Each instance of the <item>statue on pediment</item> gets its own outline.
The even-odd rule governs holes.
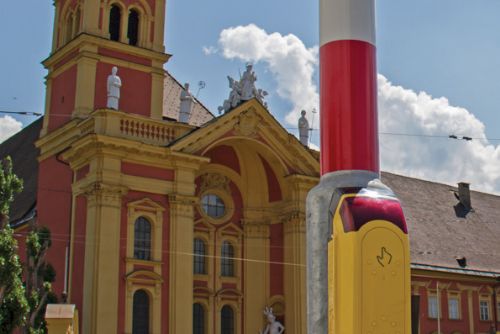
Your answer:
[[[310,128],[309,123],[306,117],[306,112],[307,111],[303,110],[301,112],[301,116],[298,121],[298,124],[300,141],[303,145],[308,146],[309,142],[309,134]]]
[[[258,89],[255,87],[255,83],[257,80],[252,64],[247,64],[246,70],[241,77],[242,78],[238,81],[229,76],[227,76],[229,84],[229,88],[231,89],[228,99],[224,101],[223,105],[218,108],[219,112],[227,112],[232,109],[236,107],[243,102],[256,98],[260,102],[266,107],[268,106],[264,101],[264,97],[268,95],[268,93],[262,89]]]

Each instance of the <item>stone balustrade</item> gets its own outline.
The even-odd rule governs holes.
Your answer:
[[[87,119],[79,124],[82,134],[92,133],[133,140],[147,144],[159,146],[165,146],[193,129],[195,127],[186,124],[170,121],[164,121],[154,120],[144,116],[106,109],[101,109],[96,111]]]

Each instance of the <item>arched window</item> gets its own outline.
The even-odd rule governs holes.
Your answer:
[[[221,334],[234,334],[234,312],[233,310],[230,306],[226,305],[222,307],[221,314]]]
[[[200,239],[195,239],[194,242],[194,274],[206,274],[206,265],[205,267],[206,261],[206,249],[204,241]]]
[[[130,45],[136,46],[138,42],[139,28],[139,14],[136,10],[132,9],[129,13],[128,22],[128,30],[127,35],[129,42]]]
[[[150,305],[149,300],[149,295],[143,290],[138,290],[134,293],[133,300],[133,311],[132,330],[132,334],[149,334],[150,313],[149,310]]]
[[[143,217],[139,217],[135,222],[134,229],[134,258],[144,260],[151,260],[151,224],[147,219]]]
[[[193,334],[203,334],[206,332],[204,331],[205,325],[205,313],[204,309],[202,305],[196,302],[193,306]]]
[[[221,275],[223,276],[227,276],[231,277],[234,276],[234,247],[228,241],[224,241],[222,244],[221,253]]]
[[[121,11],[120,7],[116,5],[112,5],[111,7],[109,21],[109,29],[110,39],[114,41],[119,41],[120,37],[121,12]]]

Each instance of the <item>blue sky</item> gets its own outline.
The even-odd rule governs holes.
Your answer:
[[[391,84],[386,92],[394,92],[399,84],[406,90],[399,90],[406,100],[409,96],[420,101],[427,99],[417,94],[422,91],[435,98],[445,97],[450,102],[444,103],[443,122],[434,124],[433,135],[447,135],[451,129],[462,129],[479,133],[461,133],[465,135],[500,138],[500,1],[496,0],[418,0],[378,0],[377,9],[378,70]],[[257,0],[251,1],[229,0],[206,1],[194,0],[168,0],[167,5],[166,32],[166,50],[173,55],[166,67],[180,82],[190,82],[195,94],[198,80],[206,81],[206,88],[200,92],[199,98],[214,112],[228,94],[226,75],[238,76],[238,71],[244,68],[244,56],[232,57],[223,56],[228,46],[221,46],[220,35],[223,30],[252,23],[269,34],[277,32],[283,36],[292,34],[302,41],[306,49],[311,50],[318,42],[318,1],[294,0]],[[0,109],[43,112],[45,95],[43,81],[45,73],[40,62],[49,55],[52,35],[53,13],[52,0],[6,1],[0,14],[0,29],[4,46],[0,55]],[[294,127],[285,120],[294,102],[274,92],[280,87],[279,79],[266,61],[257,60],[256,71],[259,78],[258,85],[271,93],[268,101],[272,112],[288,127]],[[469,113],[463,117],[454,118],[454,109],[449,106],[463,107]],[[434,145],[438,139],[412,138],[413,142],[418,141],[423,145]],[[454,127],[448,125],[459,122],[471,122],[477,125],[469,127]],[[431,131],[424,127],[409,128],[402,126],[406,132]],[[428,176],[410,168],[406,174],[422,177]],[[207,55],[203,51],[203,46],[216,48],[217,52]],[[25,124],[32,122],[32,117],[18,117]],[[311,78],[313,86],[317,79],[316,71]],[[496,178],[485,182],[498,182],[500,190],[500,180]],[[494,150],[500,142],[491,141]],[[393,126],[390,130],[394,132],[400,128]],[[428,99],[435,104],[441,100]],[[405,173],[399,166],[395,171]],[[484,143],[475,152],[486,147]]]

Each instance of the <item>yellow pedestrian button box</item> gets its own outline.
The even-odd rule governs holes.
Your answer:
[[[411,334],[410,260],[408,231],[400,203],[394,196],[363,188],[364,189],[339,189],[334,197],[331,210],[332,220],[331,240],[329,244],[329,332],[336,334]]]

